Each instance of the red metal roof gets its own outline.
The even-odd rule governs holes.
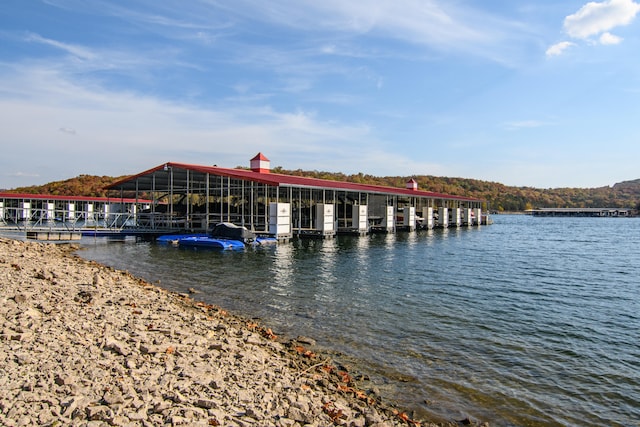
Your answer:
[[[255,157],[251,159],[251,161],[256,160],[265,161],[269,161],[269,159],[260,152],[255,156]]]
[[[433,198],[466,201],[480,201],[480,199],[471,198],[427,191],[347,182],[295,176],[273,173],[263,173],[242,169],[236,169],[169,162],[114,183],[106,188],[115,189],[124,187],[124,183],[133,183],[137,178],[146,176],[158,171],[173,169],[181,169],[257,182],[274,186],[303,187],[375,193]]]

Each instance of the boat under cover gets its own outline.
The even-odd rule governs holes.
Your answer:
[[[236,225],[231,223],[224,222],[216,224],[208,231],[208,235],[213,238],[237,240],[247,244],[255,241],[257,236],[245,227]]]
[[[156,240],[159,243],[169,243],[187,247],[197,247],[227,249],[243,249],[248,245],[263,245],[277,242],[277,238],[266,236],[258,236],[244,227],[239,226],[229,223],[216,224],[207,234],[175,234],[159,236]]]

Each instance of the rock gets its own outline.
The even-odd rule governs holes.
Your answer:
[[[88,420],[93,421],[105,420],[111,418],[112,414],[111,410],[108,406],[102,405],[95,406],[87,406],[85,409],[85,413]]]
[[[68,376],[63,373],[57,373],[54,380],[55,384],[56,384],[60,386],[71,385],[75,383],[75,382],[72,377]]]
[[[104,348],[111,350],[119,354],[124,356],[128,356],[131,352],[126,344],[123,343],[112,337],[107,338],[105,343]]]
[[[110,389],[104,393],[102,400],[106,404],[110,406],[117,404],[125,403],[124,402],[124,398],[121,391],[119,389],[115,388],[114,389]]]
[[[94,286],[103,286],[104,284],[104,280],[100,274],[96,273],[93,275],[93,279],[92,282]]]
[[[317,341],[312,338],[304,336],[298,336],[296,339],[296,341],[302,344],[310,345],[311,346],[315,346]]]
[[[215,401],[208,399],[198,399],[195,404],[197,406],[201,408],[208,409],[213,409],[217,407],[218,405]]]
[[[287,413],[287,418],[306,424],[312,423],[314,420],[311,414],[307,412],[303,412],[301,409],[294,407],[290,407]]]
[[[459,424],[464,425],[479,425],[479,421],[475,419],[469,415],[468,415],[463,419],[458,421]]]
[[[93,293],[88,291],[81,291],[75,296],[74,301],[84,304],[88,304],[92,301],[93,297]]]
[[[13,297],[13,298],[16,303],[20,305],[26,303],[27,299],[27,297],[23,294],[18,294]]]

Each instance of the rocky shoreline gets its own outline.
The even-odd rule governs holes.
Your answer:
[[[80,258],[73,253],[78,247],[12,240],[0,238],[0,411],[0,425],[11,426],[41,425],[46,426],[155,426],[174,425],[197,426],[374,426],[441,425],[413,420],[410,415],[384,404],[373,390],[360,389],[351,374],[328,358],[314,352],[312,339],[283,340],[259,323],[232,315],[218,307],[197,301],[190,295],[172,293],[130,275]]]

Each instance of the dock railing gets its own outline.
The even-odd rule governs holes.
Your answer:
[[[3,214],[0,218],[0,229],[19,232],[54,231],[60,231],[80,233],[87,230],[94,230],[117,231],[137,226],[134,214],[128,212],[120,213],[101,213],[80,211],[70,212],[57,211],[53,215],[51,210],[44,208],[31,208],[27,211],[21,207],[4,207]]]

